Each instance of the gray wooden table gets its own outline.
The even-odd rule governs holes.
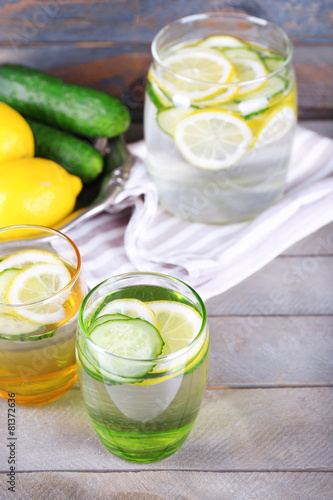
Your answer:
[[[123,500],[261,500],[332,500],[333,493],[333,225],[329,225],[289,249],[246,281],[207,303],[211,333],[211,361],[208,385],[202,408],[189,438],[178,452],[162,462],[146,465],[137,465],[124,462],[110,454],[99,441],[85,411],[80,391],[77,385],[58,401],[39,408],[17,408],[17,457],[16,494],[7,492],[7,404],[0,400],[0,499]],[[305,125],[332,137],[332,122],[305,122]]]

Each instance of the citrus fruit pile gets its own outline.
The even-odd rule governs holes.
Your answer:
[[[75,204],[76,198],[82,187],[82,181],[77,177],[70,174],[58,164],[50,160],[39,158],[34,158],[34,137],[30,127],[24,118],[16,111],[1,101],[0,104],[0,227],[18,224],[35,224],[51,226],[72,212]]]
[[[157,123],[162,131],[172,137],[181,155],[191,164],[201,169],[216,170],[230,167],[238,162],[248,150],[266,146],[279,139],[292,130],[296,120],[295,88],[291,71],[284,57],[272,50],[256,46],[231,36],[216,35],[204,39],[176,45],[168,52],[158,65],[153,65],[148,75],[147,94],[157,109]]]
[[[0,64],[0,227],[17,224],[38,224],[51,227],[58,226],[73,212],[74,207],[81,208],[93,202],[96,198],[106,175],[122,164],[123,158],[127,153],[120,136],[130,125],[130,117],[128,109],[119,99],[101,91],[65,82],[60,79],[36,69],[14,64]],[[80,192],[79,202],[75,203]]]

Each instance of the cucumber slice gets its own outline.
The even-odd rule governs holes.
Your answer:
[[[152,79],[148,79],[147,81],[146,88],[147,93],[152,102],[156,107],[158,109],[163,108],[170,107],[172,104],[171,100],[162,92],[158,86]]]
[[[128,316],[122,314],[116,313],[118,314],[106,314],[96,318],[88,328],[88,333],[92,331],[95,327],[108,321],[115,320],[124,320],[133,319]]]
[[[255,60],[261,62],[262,62],[262,58],[259,53],[259,52],[252,48],[248,47],[236,47],[232,48],[229,48],[223,49],[223,54],[232,62],[236,61],[238,59],[248,59]]]
[[[127,377],[120,377],[114,374],[104,370],[97,362],[96,364],[96,360],[88,351],[88,346],[89,345],[85,344],[82,350],[77,344],[76,348],[76,354],[77,362],[81,364],[82,367],[91,377],[100,382],[107,385],[118,385],[124,383],[130,383],[139,382],[143,379]]]
[[[157,122],[161,130],[172,137],[173,135],[174,129],[179,120],[187,116],[195,111],[195,108],[191,107],[172,107],[158,111],[157,116]]]
[[[130,319],[126,320],[115,320],[107,321],[93,328],[90,334],[90,340],[107,352],[89,349],[90,357],[94,357],[101,370],[106,373],[112,378],[111,374],[123,377],[142,377],[154,367],[154,363],[140,361],[155,358],[161,354],[164,344],[163,340],[157,329],[153,325],[142,319]],[[127,359],[120,358],[132,358],[133,360],[130,364]]]
[[[280,68],[283,64],[284,64],[285,60],[282,56],[270,56],[268,57],[264,57],[263,60],[266,67],[268,71],[273,72]]]
[[[30,335],[41,331],[41,326],[35,323],[30,322],[16,316],[13,310],[13,313],[7,312],[1,312],[0,317],[0,338],[8,338],[13,339],[13,337],[21,337],[25,335]]]
[[[266,100],[264,99],[270,100],[277,95],[285,91],[287,87],[288,83],[286,79],[280,76],[273,76],[270,78],[268,78],[264,85],[259,89],[244,96],[241,100],[235,99],[236,102],[252,101],[257,100]],[[267,106],[263,105],[260,109]]]
[[[9,285],[14,278],[20,271],[20,269],[14,268],[10,268],[8,269],[3,270],[5,271],[0,272],[0,303],[6,303],[6,293],[9,286]]]

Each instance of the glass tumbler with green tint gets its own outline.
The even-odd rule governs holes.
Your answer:
[[[205,306],[197,293],[183,282],[165,275],[150,273],[129,273],[108,279],[89,292],[80,309],[76,351],[79,378],[85,405],[99,438],[105,447],[114,454],[124,459],[136,462],[151,462],[163,459],[178,450],[189,434],[198,413],[203,397],[207,381],[209,350],[209,337]]]

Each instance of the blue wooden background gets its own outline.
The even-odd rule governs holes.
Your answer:
[[[128,1],[59,0],[0,0],[0,62],[13,61],[43,69],[67,80],[108,91],[121,98],[130,107],[134,120],[141,121],[145,78],[150,59],[150,44],[157,31],[169,22],[182,16],[207,11],[241,11],[270,20],[285,29],[295,45],[295,63],[298,81],[300,116],[304,118],[333,118],[333,34],[332,30],[333,16],[333,3],[328,0],[181,0],[132,0]]]

